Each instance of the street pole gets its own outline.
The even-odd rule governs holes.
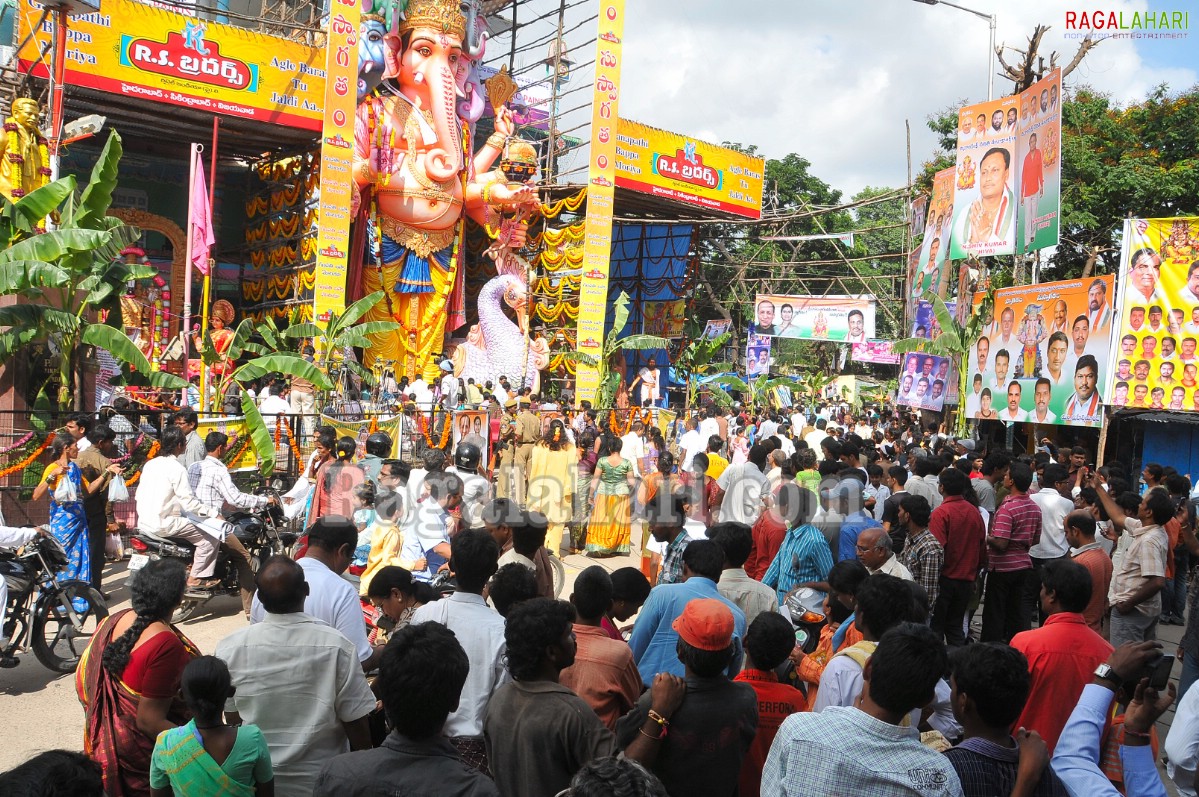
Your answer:
[[[997,18],[995,14],[988,15],[976,10],[945,0],[913,0],[928,5],[944,5],[970,14],[989,22],[988,89],[988,101],[994,100],[994,84],[996,49],[996,36]]]

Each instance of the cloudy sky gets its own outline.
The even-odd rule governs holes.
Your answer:
[[[765,157],[780,157],[794,151],[811,160],[815,174],[850,196],[865,186],[897,186],[906,180],[904,120],[911,120],[914,172],[935,147],[925,123],[926,116],[960,100],[986,100],[987,22],[946,6],[930,6],[909,0],[740,0],[633,0],[628,3],[620,112],[623,117],[715,142],[726,140],[758,145]],[[1087,84],[1122,101],[1139,99],[1160,82],[1178,90],[1195,84],[1199,49],[1199,13],[1192,13],[1190,37],[1182,40],[1103,41],[1067,81],[1067,89]],[[1189,0],[1176,0],[1172,6],[1159,0],[1105,0],[1101,3],[1056,0],[959,0],[959,4],[985,12],[998,11],[998,42],[1022,48],[1036,23],[1051,24],[1040,51],[1046,57],[1056,49],[1061,64],[1069,61],[1078,44],[1065,38],[1065,11],[1082,7],[1119,11],[1180,10],[1191,7]],[[996,76],[996,97],[1011,92],[1010,82]]]

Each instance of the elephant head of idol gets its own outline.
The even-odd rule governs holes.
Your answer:
[[[386,55],[387,67],[386,76],[396,84],[403,95],[432,120],[432,140],[426,138],[422,161],[425,173],[433,180],[444,183],[455,177],[463,167],[462,139],[456,110],[459,62],[466,57],[462,49],[467,27],[458,0],[412,0],[407,6],[397,34],[388,34]]]

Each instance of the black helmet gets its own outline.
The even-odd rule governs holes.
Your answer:
[[[473,472],[477,470],[480,462],[482,453],[479,447],[471,443],[461,443],[456,447],[455,458],[455,467],[461,470]]]
[[[390,457],[392,449],[392,441],[389,435],[384,432],[376,432],[369,435],[366,440],[365,448],[367,454],[382,458]]]

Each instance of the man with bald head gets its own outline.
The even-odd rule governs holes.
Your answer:
[[[910,581],[914,580],[910,572],[898,559],[894,554],[890,535],[881,527],[881,526],[864,529],[858,536],[856,543],[856,553],[859,560],[867,569],[871,575],[882,573]]]
[[[259,726],[270,750],[278,794],[311,795],[321,768],[331,757],[351,751],[371,749],[368,715],[376,708],[376,701],[365,678],[354,645],[336,629],[303,613],[309,590],[303,567],[288,557],[277,555],[266,560],[256,578],[258,599],[265,612],[263,621],[233,633],[217,645],[215,655],[228,665],[237,694],[226,703],[226,716],[233,725],[248,722]]]

